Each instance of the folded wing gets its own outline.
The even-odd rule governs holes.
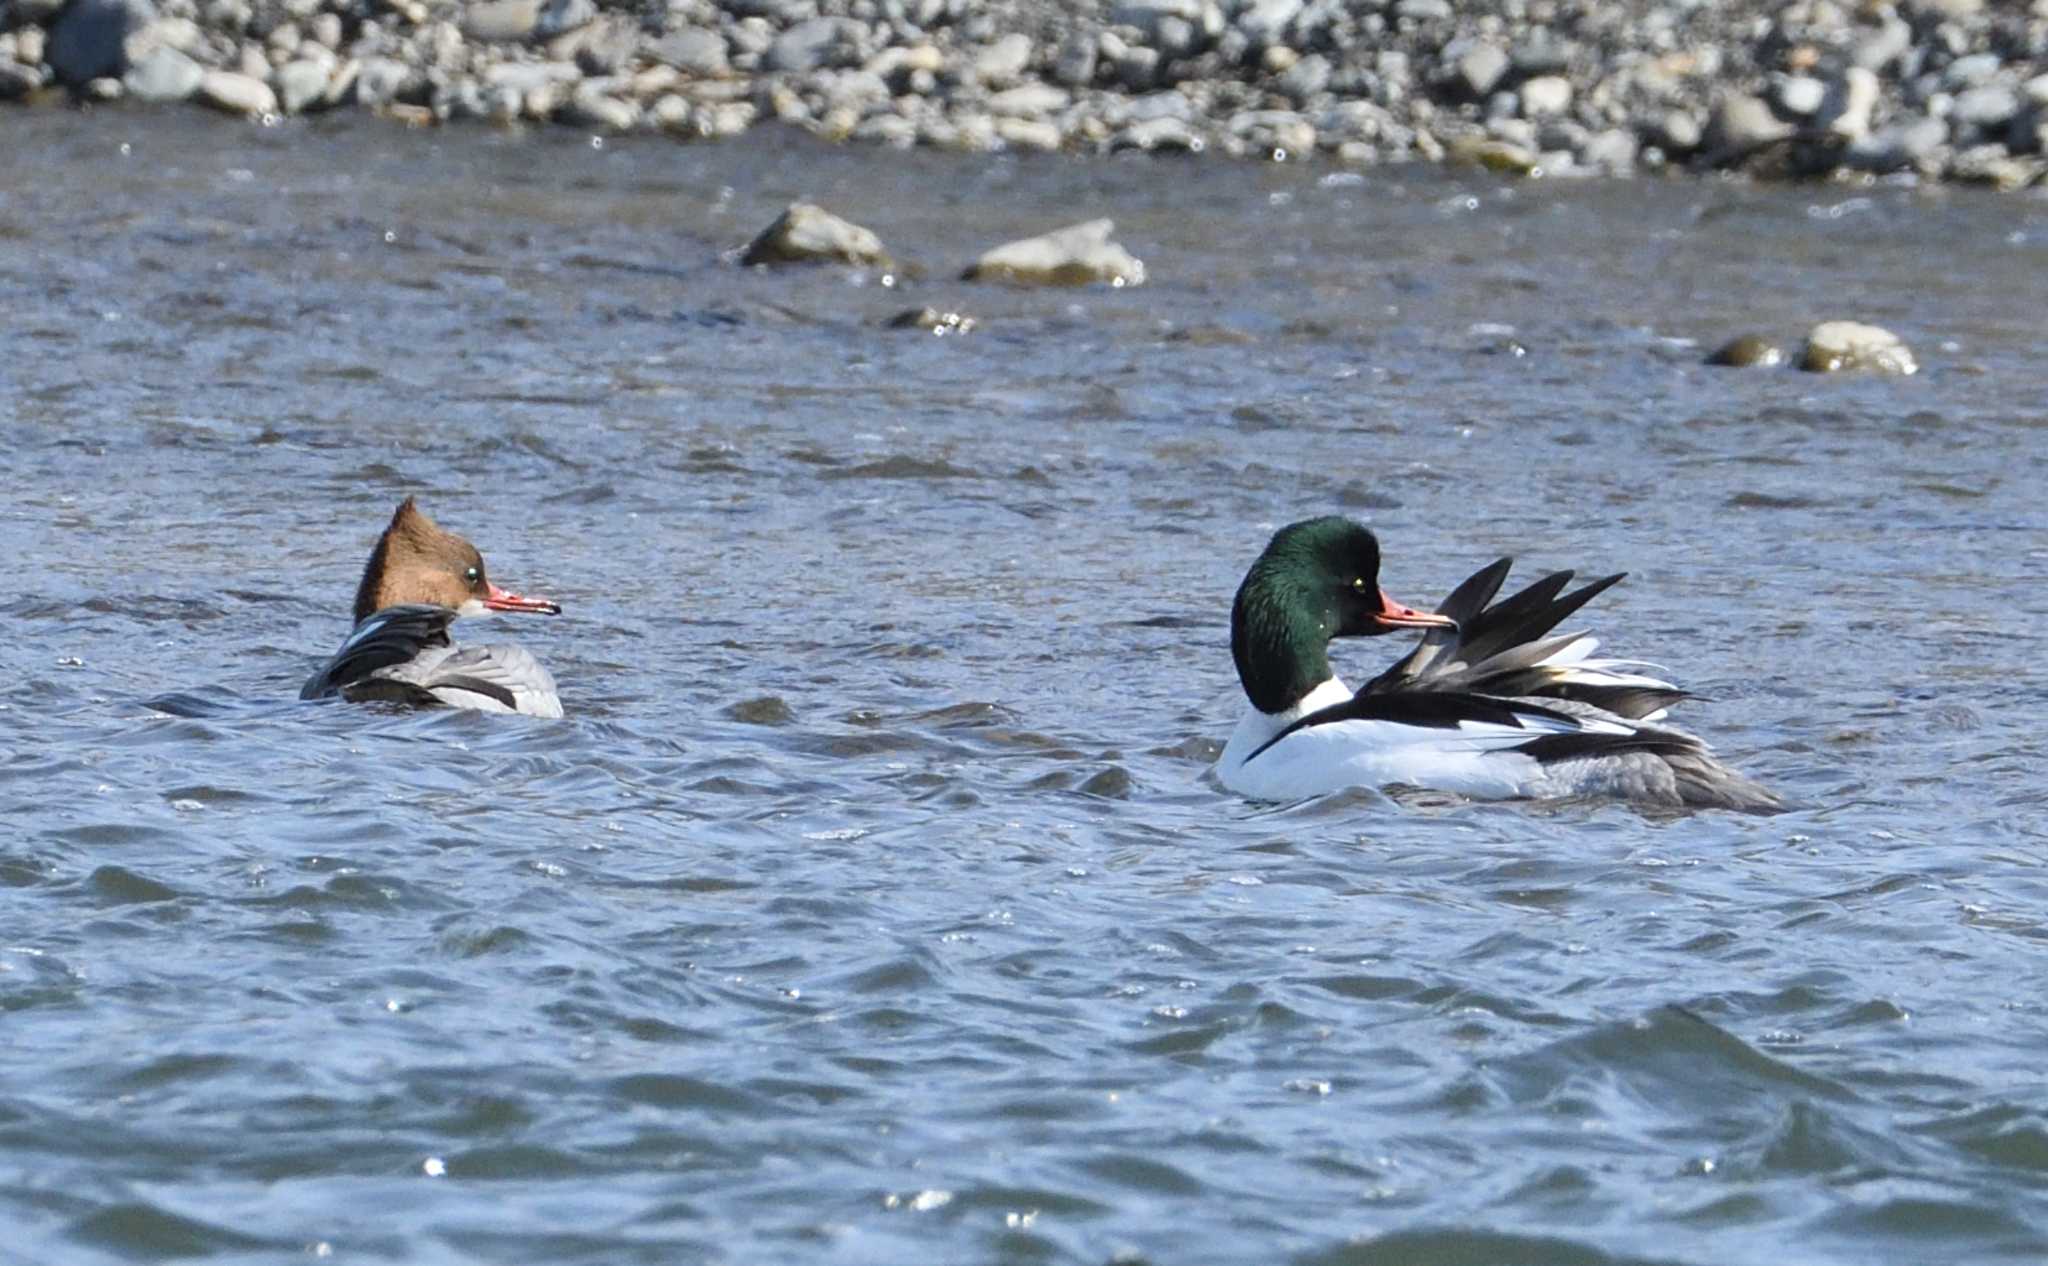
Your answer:
[[[1671,683],[1633,670],[1645,666],[1635,661],[1593,658],[1599,641],[1580,632],[1552,635],[1552,631],[1594,597],[1624,578],[1625,573],[1606,576],[1565,593],[1574,573],[1566,570],[1546,576],[1505,600],[1492,602],[1510,570],[1512,560],[1503,558],[1476,573],[1457,587],[1436,609],[1458,620],[1458,629],[1432,629],[1409,655],[1369,682],[1357,693],[1361,696],[1446,692],[1514,699],[1548,699],[1585,704],[1611,715],[1634,720],[1656,720],[1689,694]]]
[[[456,616],[454,609],[428,604],[403,604],[385,608],[361,620],[332,658],[303,685],[300,698],[313,699],[335,694],[380,672],[415,661],[426,651],[451,645],[447,628]]]

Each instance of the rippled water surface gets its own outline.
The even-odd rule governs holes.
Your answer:
[[[758,137],[728,149],[344,124],[257,130],[174,114],[19,112],[0,119],[0,403],[10,480],[0,533],[14,576],[0,611],[0,1215],[10,1262],[222,1261],[1459,1263],[2037,1261],[2048,1254],[2048,835],[2043,818],[2041,277],[2048,276],[2048,206],[2019,196],[1702,184],[1502,184],[1481,175],[836,151]],[[1257,808],[1220,791],[1207,769],[1242,706],[1225,643],[1229,595],[1275,525],[1326,511],[1357,515],[1383,535],[1390,591],[1427,603],[1490,558],[1633,575],[1589,612],[1612,650],[1662,663],[1706,697],[1685,714],[1732,761],[1801,803],[1785,817],[1647,816],[1615,804],[1479,804],[1395,791]],[[496,580],[562,600],[562,618],[500,621],[554,668],[568,721],[298,703],[296,686],[345,634],[356,575],[381,523],[406,493],[484,548]],[[1017,292],[951,280],[988,244],[1106,213],[1155,279],[1129,291]],[[1927,367],[1889,382],[1700,368],[1706,344],[1841,315],[1896,327]],[[899,285],[839,269],[753,274],[730,253],[796,195],[870,224],[907,264]],[[882,329],[893,313],[925,302],[980,318],[965,338]],[[1339,646],[1354,680],[1400,652],[1391,639]]]

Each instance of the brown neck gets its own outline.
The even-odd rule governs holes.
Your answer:
[[[359,624],[380,609],[378,593],[388,555],[389,533],[380,536],[360,581],[354,604],[354,619]]]

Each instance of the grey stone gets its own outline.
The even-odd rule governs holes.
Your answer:
[[[1876,172],[1888,172],[1932,165],[1948,141],[1948,127],[1942,120],[1922,116],[1896,120],[1888,127],[1851,143],[1844,153],[1845,164],[1857,169]]]
[[[1453,15],[1453,9],[1448,0],[1397,0],[1394,9],[1396,17],[1420,22],[1449,20]]]
[[[759,113],[757,105],[750,101],[732,101],[702,107],[693,112],[693,125],[698,134],[710,139],[724,139],[741,135],[752,125]]]
[[[835,216],[814,204],[792,202],[781,215],[757,236],[743,252],[740,262],[747,265],[776,265],[796,263],[839,262],[855,265],[888,267],[891,261],[878,236],[870,230]]]
[[[670,132],[685,131],[689,126],[692,110],[690,102],[680,94],[671,93],[662,97],[655,102],[650,113],[657,127]]]
[[[874,115],[862,120],[852,133],[852,139],[864,143],[885,145],[897,149],[909,149],[915,145],[918,137],[918,128],[916,122],[899,114],[886,113]]]
[[[399,60],[387,57],[370,57],[362,60],[355,87],[356,97],[360,104],[373,109],[390,106],[415,93],[424,85],[424,81],[414,68]]]
[[[1111,8],[1110,19],[1113,24],[1131,27],[1139,31],[1143,42],[1170,58],[1187,56],[1214,40],[1224,30],[1221,12],[1211,0],[1124,0]]]
[[[278,69],[274,77],[280,106],[288,114],[300,114],[323,104],[332,69],[329,65],[317,59],[303,58],[293,60]]]
[[[1569,44],[1551,35],[1544,28],[1538,27],[1516,43],[1511,53],[1511,62],[1515,73],[1526,77],[1563,74],[1568,71],[1572,49]],[[1696,73],[1707,73],[1702,69],[1696,69]]]
[[[1520,88],[1520,108],[1524,117],[1539,118],[1562,114],[1571,106],[1572,86],[1569,80],[1555,74],[1528,79]]]
[[[1199,44],[1196,28],[1191,22],[1177,16],[1168,16],[1159,20],[1151,31],[1146,42],[1168,61],[1189,57],[1197,51]]]
[[[757,17],[742,19],[739,23],[720,28],[727,39],[736,64],[738,58],[749,56],[757,57],[764,55],[776,37],[776,31],[764,20]]]
[[[486,86],[505,89],[523,98],[537,91],[543,91],[556,85],[572,84],[581,80],[583,74],[574,63],[557,62],[503,63],[489,68],[484,74]]]
[[[1942,82],[1949,90],[1957,92],[1984,85],[2002,70],[2002,60],[1996,53],[1984,52],[1957,58],[1946,67],[1942,75]]]
[[[2048,153],[2048,110],[2039,105],[2031,105],[2016,116],[2008,129],[2006,144],[2014,153],[2029,154]]]
[[[996,134],[1007,145],[1018,148],[1051,152],[1059,149],[1063,141],[1063,137],[1057,125],[1047,120],[1009,117],[995,119]]]
[[[873,106],[889,103],[891,96],[889,86],[880,75],[864,70],[850,70],[841,72],[824,72],[818,78],[827,110],[848,109],[860,113]]]
[[[787,25],[810,19],[818,15],[818,7],[814,0],[723,0],[721,7],[743,17],[752,16]]]
[[[42,86],[43,77],[40,68],[26,65],[10,60],[0,60],[0,101],[10,100],[24,96]]]
[[[1491,44],[1479,43],[1468,48],[1458,59],[1453,69],[1453,84],[1459,93],[1474,100],[1483,100],[1499,85],[1509,69],[1510,61],[1505,51]]]
[[[353,97],[357,81],[360,75],[361,63],[353,57],[342,59],[332,71],[324,98],[324,103],[329,106],[342,104]]]
[[[1917,372],[1917,364],[1911,351],[1896,334],[1884,328],[1852,321],[1831,321],[1818,324],[1809,332],[1799,367],[1812,372],[1833,372],[1860,369],[1883,373],[1909,375]]]
[[[1157,86],[1160,76],[1161,56],[1156,50],[1142,46],[1130,47],[1116,62],[1117,79],[1128,91],[1139,92],[1147,91]]]
[[[1638,147],[1636,139],[1628,130],[1616,128],[1596,133],[1585,140],[1579,154],[1581,161],[1586,165],[1600,168],[1612,174],[1625,174],[1634,168]]]
[[[1328,60],[1319,54],[1312,54],[1303,58],[1278,79],[1279,90],[1301,105],[1326,89],[1332,77],[1332,68]]]
[[[2041,174],[2040,164],[2012,156],[2002,144],[1989,143],[1973,146],[1954,154],[1950,160],[1946,175],[1948,179],[1964,183],[1989,185],[2001,190],[2017,189],[2035,181]]]
[[[2019,111],[2021,106],[2019,95],[2013,88],[2003,85],[1993,85],[1969,89],[1956,96],[1951,112],[1951,118],[1954,122],[1990,131],[2005,127]]]
[[[717,31],[701,28],[686,28],[662,37],[647,46],[647,53],[657,61],[689,74],[702,77],[720,77],[730,72],[726,40]]]
[[[1025,118],[1037,118],[1064,110],[1071,102],[1069,94],[1058,88],[1042,83],[1029,83],[994,94],[987,101],[987,107],[993,115]]]
[[[1496,139],[1526,150],[1535,150],[1538,146],[1537,128],[1533,122],[1524,119],[1505,117],[1488,121],[1486,133]]]
[[[125,40],[157,19],[156,9],[150,0],[71,0],[51,27],[44,56],[58,81],[80,86],[94,79],[122,75],[127,67]]]
[[[1911,27],[1896,17],[1888,17],[1877,31],[1867,36],[1856,44],[1851,54],[1851,63],[1877,72],[1911,49],[1912,39]]]
[[[249,76],[229,71],[212,70],[205,72],[197,92],[197,98],[207,104],[227,112],[245,115],[275,114],[278,104],[275,95],[267,83]]]
[[[1314,151],[1317,139],[1313,124],[1303,116],[1292,111],[1259,110],[1238,112],[1229,119],[1228,127],[1231,134],[1247,142],[1255,152],[1269,153],[1275,157],[1305,157]]]
[[[1060,50],[1053,69],[1053,77],[1056,82],[1075,88],[1087,87],[1094,80],[1098,57],[1098,41],[1087,34],[1078,33],[1069,37]]]
[[[199,18],[209,28],[234,37],[246,32],[254,16],[250,0],[204,0],[199,6]]]
[[[578,84],[562,113],[564,121],[620,132],[632,129],[641,117],[638,104],[614,94],[629,91],[629,85],[619,78],[603,77],[587,79]]]
[[[763,69],[767,71],[802,74],[825,67],[855,64],[859,61],[858,26],[849,20],[834,18],[814,18],[791,27],[773,40],[763,57]]]
[[[136,60],[123,77],[124,88],[131,97],[149,102],[184,101],[197,92],[206,70],[184,53],[168,47],[160,47]]]
[[[1146,122],[1158,119],[1169,118],[1185,122],[1193,120],[1195,112],[1193,104],[1185,94],[1176,90],[1149,93],[1131,100],[1128,104],[1128,117],[1135,122]]]
[[[1302,0],[1252,0],[1236,17],[1235,26],[1245,36],[1252,49],[1285,43],[1288,28],[1304,8]]]
[[[523,40],[533,33],[538,23],[541,10],[541,0],[485,0],[485,2],[471,5],[463,15],[462,30],[469,38],[485,41]]]
[[[547,54],[551,60],[575,60],[590,77],[606,77],[623,73],[638,57],[640,52],[638,24],[616,16],[608,15],[556,38],[547,44]]]
[[[1565,152],[1577,155],[1586,149],[1592,134],[1587,128],[1570,118],[1552,117],[1542,121],[1537,134],[1537,148],[1546,153]]]
[[[1466,135],[1453,138],[1443,153],[1446,161],[1477,166],[1500,173],[1527,176],[1539,174],[1543,170],[1540,157],[1534,149],[1504,140]]]
[[[1015,82],[1029,65],[1034,51],[1033,43],[1030,37],[1021,33],[1011,33],[1003,36],[976,55],[973,64],[973,78],[980,83],[993,87],[1007,86]]]
[[[541,40],[551,39],[590,23],[599,15],[595,0],[546,0],[541,9],[533,30],[533,35]]]
[[[1811,117],[1820,111],[1827,97],[1827,85],[1820,80],[1804,75],[1787,75],[1779,78],[1774,85],[1774,97],[1778,108],[1782,113],[1799,118]]]
[[[1714,163],[1735,162],[1764,146],[1785,139],[1793,134],[1794,128],[1777,117],[1762,99],[1749,94],[1729,93],[1717,103],[1709,119],[1702,142]]]
[[[1080,285],[1100,283],[1122,286],[1143,284],[1145,271],[1143,263],[1111,239],[1113,221],[1105,218],[1078,224],[1037,237],[1010,242],[989,251],[965,272],[966,279],[1033,285]]]
[[[1198,152],[1204,148],[1203,142],[1184,120],[1172,117],[1158,117],[1134,123],[1114,134],[1110,142],[1112,149],[1167,150]]]
[[[1340,138],[1340,148],[1344,140],[1373,142],[1382,139],[1394,123],[1385,109],[1369,100],[1339,100],[1314,121],[1319,134]]]

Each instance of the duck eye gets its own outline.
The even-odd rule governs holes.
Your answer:
[[[467,568],[463,576],[467,582],[473,585],[480,581],[482,573],[478,566],[472,565]]]
[[[1368,588],[1367,582],[1363,577],[1353,579],[1351,587],[1354,591],[1362,594],[1366,593]]]

